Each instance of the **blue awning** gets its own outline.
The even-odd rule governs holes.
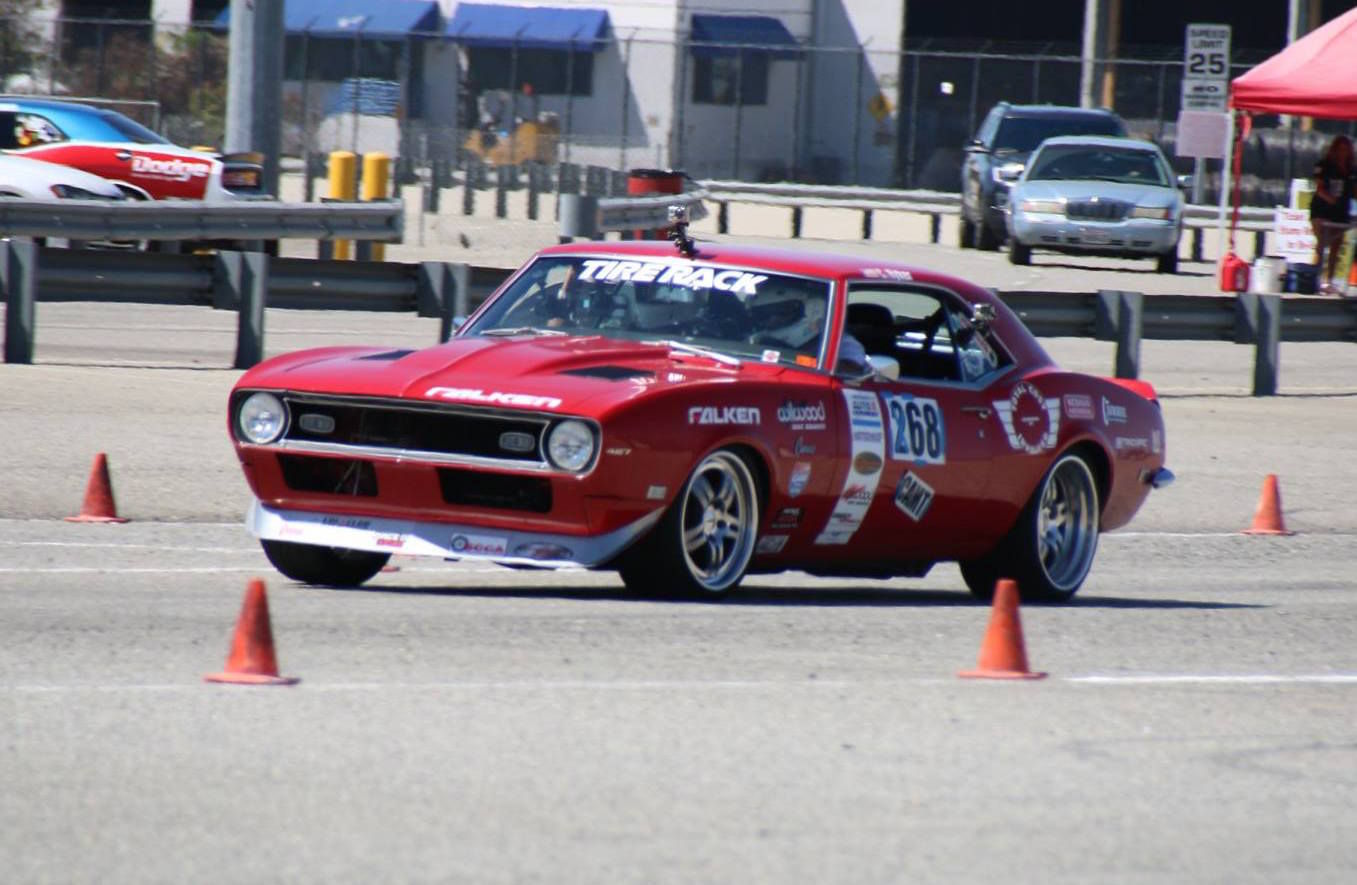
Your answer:
[[[284,29],[290,35],[307,34],[318,37],[352,36],[358,34],[367,37],[403,37],[412,33],[434,33],[438,31],[439,11],[437,0],[284,0]],[[221,27],[229,27],[230,5],[219,14],[214,24]]]
[[[780,20],[769,16],[739,15],[693,14],[690,41],[691,50],[694,55],[706,56],[733,55],[739,50],[765,52],[777,58],[797,58],[801,55],[800,45]]]
[[[525,7],[493,4],[459,3],[447,27],[447,35],[456,42],[472,47],[554,49],[561,50],[598,50],[607,37],[609,21],[607,10],[585,8]]]

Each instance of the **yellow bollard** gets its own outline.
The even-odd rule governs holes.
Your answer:
[[[356,184],[357,158],[355,153],[347,151],[332,151],[329,156],[329,181],[328,200],[353,201],[356,197]],[[337,238],[333,243],[333,258],[340,260],[348,260],[351,256],[352,241]]]
[[[390,174],[390,158],[386,153],[374,152],[364,155],[363,166],[361,200],[366,201],[383,200],[387,197]],[[371,246],[371,261],[383,261],[385,244],[373,242]]]

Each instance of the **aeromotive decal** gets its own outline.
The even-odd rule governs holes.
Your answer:
[[[1032,383],[1024,381],[1014,386],[1008,400],[993,401],[994,406],[1011,448],[1033,455],[1053,448],[1057,442],[1061,412],[1061,401],[1059,397],[1045,398]]]
[[[710,266],[668,262],[647,262],[604,260],[584,260],[580,280],[591,281],[630,281],[636,283],[655,283],[680,286],[691,289],[715,289],[746,297],[755,295],[760,284],[767,280],[768,276]]]
[[[864,391],[844,390],[844,397],[854,426],[865,432],[852,432],[851,468],[846,473],[843,487],[833,510],[815,543],[823,545],[847,544],[860,527],[874,497],[884,466],[884,439],[882,413],[876,394]]]
[[[559,407],[562,402],[559,398],[515,393],[508,393],[496,391],[486,392],[480,389],[459,388],[436,386],[428,389],[425,393],[426,397],[455,401],[461,401],[495,405],[504,405],[521,407],[554,409]]]

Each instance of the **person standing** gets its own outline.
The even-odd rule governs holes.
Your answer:
[[[1310,216],[1316,239],[1317,258],[1316,263],[1317,273],[1324,273],[1321,292],[1331,295],[1339,291],[1334,282],[1337,263],[1350,217],[1350,206],[1354,190],[1353,145],[1347,135],[1337,135],[1314,168],[1313,176],[1315,188],[1310,207]],[[1325,268],[1327,258],[1327,274]]]

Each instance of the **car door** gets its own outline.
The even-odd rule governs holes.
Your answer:
[[[849,286],[846,333],[859,339],[869,356],[894,360],[900,371],[875,372],[860,378],[841,377],[842,393],[852,417],[852,450],[839,484],[839,498],[823,532],[831,540],[852,529],[852,546],[857,556],[904,560],[941,559],[989,548],[995,533],[987,521],[985,503],[996,454],[1007,447],[995,418],[993,388],[1007,357],[983,355],[987,346],[969,325],[970,305],[949,291],[931,286],[886,284],[866,280]]]

